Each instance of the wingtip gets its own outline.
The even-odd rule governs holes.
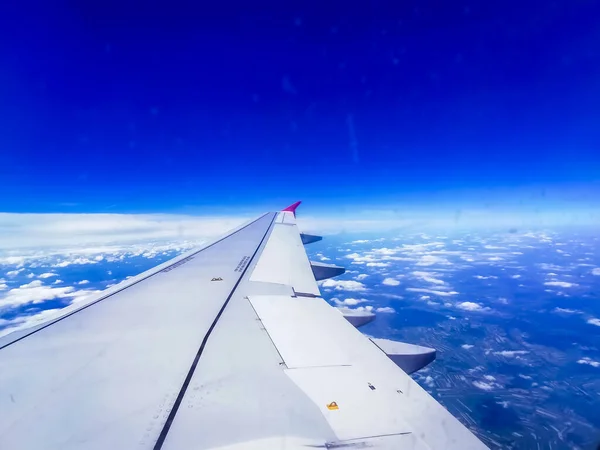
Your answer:
[[[301,203],[301,201],[298,201],[296,202],[282,210],[282,212],[289,211],[287,212],[292,212],[294,215],[295,217],[297,208]]]

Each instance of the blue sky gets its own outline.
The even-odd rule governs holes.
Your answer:
[[[355,207],[425,207],[442,204],[458,208],[468,203],[483,208],[498,202],[518,208],[587,208],[597,203],[600,162],[600,31],[598,2],[503,2],[497,5],[457,2],[366,2],[359,7],[340,2],[304,4],[230,5],[172,2],[159,8],[145,3],[100,2],[6,3],[0,6],[1,59],[0,148],[1,212],[219,213],[254,212],[280,207],[300,198],[313,213]]]

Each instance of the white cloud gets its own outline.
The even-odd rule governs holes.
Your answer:
[[[416,265],[421,266],[429,266],[438,264],[443,265],[448,265],[451,263],[445,258],[434,255],[424,255],[420,257],[420,258],[416,264]]]
[[[367,312],[371,312],[374,310],[373,306],[367,305],[369,306],[362,306],[354,308],[342,307],[337,308],[341,310],[343,311],[345,310],[348,311],[352,311]]]
[[[75,284],[82,285],[88,284],[90,283],[89,280],[82,280],[77,283]]]
[[[468,350],[474,347],[474,345],[468,344],[464,344],[460,346],[463,347],[461,348]]]
[[[511,351],[505,350],[503,351],[497,351],[492,353],[495,355],[502,356],[508,358],[512,358],[516,356],[528,354],[530,352],[521,350],[517,351]]]
[[[588,357],[583,357],[583,358],[578,360],[577,363],[580,364],[589,365],[593,367],[600,367],[600,362],[592,360]]]
[[[342,300],[340,300],[336,298],[332,298],[332,300],[336,305],[341,306],[355,306],[362,303],[368,302],[368,300],[364,299],[349,298]]]
[[[494,381],[497,379],[494,376],[490,375],[484,375],[484,378],[489,381]]]
[[[366,264],[366,266],[371,267],[388,267],[389,265],[389,263],[377,262],[370,262]]]
[[[473,302],[463,302],[455,304],[457,308],[469,311],[481,311],[488,310],[491,308],[485,307],[484,308],[481,304]]]
[[[419,300],[422,300],[423,301],[431,299],[432,298],[428,295],[424,295],[420,296]]]
[[[370,275],[366,274],[358,274],[360,275],[356,276],[356,280],[357,280],[361,281],[365,279]]]
[[[472,384],[476,387],[482,390],[486,391],[490,391],[494,389],[494,385],[492,384],[481,381],[473,381]]]
[[[600,268],[593,268],[591,272],[593,275],[600,276]]]
[[[54,285],[63,283],[63,281],[59,279],[55,280],[53,284],[54,284]]]
[[[5,283],[0,283],[0,290],[3,290],[7,289],[8,285]]]
[[[555,286],[567,288],[577,286],[577,284],[573,283],[566,282],[562,281],[551,281],[549,282],[545,282],[544,285],[549,286]]]
[[[435,284],[442,285],[446,283],[442,280],[434,277],[437,275],[434,273],[418,271],[411,272],[413,273],[411,274],[415,277],[427,282]]]
[[[477,275],[473,277],[480,280],[495,279],[498,277],[494,276],[487,276]]]
[[[385,278],[382,282],[382,284],[390,286],[396,286],[400,285],[400,282],[397,280],[393,278]]]
[[[0,299],[0,308],[11,308],[30,303],[41,303],[45,301],[72,296],[74,289],[71,287],[66,287],[56,288],[48,286],[44,286],[40,280],[36,280],[22,286],[9,290],[4,297]]]
[[[159,214],[22,214],[0,213],[0,229],[10,229],[11,233],[0,233],[0,248],[6,249],[25,248],[48,246],[71,246],[74,241],[79,245],[88,244],[102,244],[118,242],[146,242],[160,240],[197,240],[220,236],[227,231],[240,225],[252,217],[248,216],[216,217],[206,216],[202,217],[181,215]]]
[[[7,328],[0,330],[0,337],[4,336],[12,332],[17,330],[31,327],[52,318],[60,313],[61,309],[48,309],[32,315],[20,316],[10,320],[6,320],[0,319],[0,326],[8,326]]]
[[[44,279],[52,277],[58,276],[58,274],[51,272],[47,272],[39,275],[38,278]]]
[[[434,290],[422,288],[408,288],[405,290],[409,291],[414,292],[424,293],[441,296],[445,297],[448,296],[458,295],[459,293],[455,291],[444,291]]]
[[[60,262],[53,265],[52,266],[52,267],[57,268],[63,268],[72,265],[81,265],[92,264],[96,264],[99,262],[95,259],[93,259],[82,257],[76,257],[78,258],[64,260]]]
[[[19,269],[6,272],[6,275],[10,277],[14,277],[25,270],[26,269],[23,268]]]
[[[389,256],[394,255],[399,252],[399,249],[397,248],[392,249],[388,248],[377,248],[379,249],[375,249],[371,250],[371,254],[372,253],[380,255],[384,255]]]
[[[376,308],[375,311],[381,313],[394,313],[396,312],[395,309],[394,309],[390,307],[378,307],[380,308]]]
[[[424,379],[424,383],[429,387],[433,387],[434,385],[434,379],[429,375]]]
[[[349,280],[337,280],[329,279],[322,282],[321,286],[325,288],[331,288],[336,290],[359,291],[365,291],[367,290],[366,286],[362,283],[357,281]]]
[[[532,379],[532,377],[527,375],[522,374],[518,374],[519,377],[523,379],[530,380]]]
[[[581,314],[582,312],[582,311],[565,308],[556,307],[552,312],[566,314]]]
[[[587,319],[587,323],[592,325],[599,326],[600,328],[600,319],[596,318],[592,318],[588,320]]]
[[[512,275],[511,278],[516,279],[518,279],[522,277],[520,274],[514,274],[516,275]]]
[[[7,265],[22,266],[25,261],[27,259],[20,255],[16,256],[1,256],[0,259],[0,265]]]

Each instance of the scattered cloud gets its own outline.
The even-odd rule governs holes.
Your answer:
[[[14,277],[25,270],[26,269],[23,268],[19,269],[6,272],[6,275],[10,277]]]
[[[554,286],[568,288],[573,287],[578,285],[575,283],[566,282],[562,281],[551,281],[549,282],[545,282],[544,285],[549,286]]]
[[[592,318],[587,320],[587,323],[592,325],[599,326],[600,328],[600,319],[596,318]]]
[[[449,296],[458,295],[459,293],[455,291],[446,291],[434,290],[423,288],[408,288],[405,290],[412,292],[416,292],[429,294],[446,297]]]
[[[82,280],[76,283],[78,285],[83,285],[91,283],[88,281],[90,280]]]
[[[364,299],[349,298],[342,300],[337,299],[339,298],[332,298],[331,300],[338,306],[355,306],[362,303],[368,302],[368,300]]]
[[[490,383],[488,383],[481,381],[473,381],[472,384],[479,389],[486,391],[490,391],[494,389],[494,385]]]
[[[600,362],[592,360],[591,358],[587,357],[583,357],[583,358],[578,360],[577,363],[580,364],[589,365],[593,367],[600,367]]]
[[[393,278],[385,278],[382,282],[382,284],[390,286],[396,286],[400,285],[400,282],[397,280]]]
[[[365,291],[367,290],[366,286],[362,283],[357,281],[351,280],[337,280],[329,279],[322,282],[321,285],[322,287],[332,289],[338,290],[355,291]]]
[[[450,263],[446,258],[434,255],[428,254],[427,255],[423,255],[418,261],[416,264],[418,266],[429,266],[438,264],[441,265],[449,265]]]
[[[9,320],[0,319],[0,326],[6,326],[6,328],[0,330],[0,337],[4,336],[14,331],[31,327],[52,318],[60,314],[61,308],[57,308],[55,309],[47,309],[32,315],[19,316]]]
[[[376,312],[383,313],[394,313],[396,312],[394,308],[388,307],[379,307],[375,309]]]
[[[581,311],[572,309],[556,307],[552,312],[562,314],[580,314],[583,312]]]
[[[474,345],[468,344],[464,344],[460,346],[463,347],[461,348],[468,350],[474,347]]]
[[[600,276],[600,268],[596,268],[592,269],[591,273],[596,276]]]
[[[442,280],[434,277],[438,274],[429,272],[415,271],[411,273],[415,277],[429,283],[440,285],[444,285],[446,283]]]
[[[357,259],[361,258],[361,255],[357,253],[352,253],[344,256],[346,257],[344,258],[353,259]]]
[[[502,351],[496,351],[492,353],[495,355],[502,356],[508,358],[519,357],[517,356],[528,354],[529,352],[530,351],[518,350],[514,350],[512,351],[506,350]]]
[[[357,279],[355,280],[361,281],[365,279],[370,275],[362,273],[360,274],[355,277]]]
[[[71,297],[75,296],[74,287],[61,287],[59,288],[43,285],[39,279],[10,290],[0,300],[0,308],[12,308],[31,303],[35,304],[54,299]]]
[[[371,267],[388,267],[389,265],[389,263],[377,262],[370,262],[366,264],[366,266]]]
[[[373,312],[374,308],[373,306],[368,305],[366,306],[362,306],[354,308],[343,307],[339,307],[339,309],[344,310],[350,311],[367,312]]]
[[[434,384],[434,380],[429,374],[424,380],[424,384],[429,387],[433,387],[435,383]]]
[[[44,279],[52,277],[54,277],[58,276],[58,274],[51,272],[45,272],[47,273],[43,273],[39,275],[38,274],[38,278]]]
[[[77,265],[96,264],[99,262],[95,258],[93,259],[82,257],[76,257],[78,258],[71,259],[67,259],[63,260],[60,262],[53,265],[51,266],[54,268],[63,268],[72,265]]]
[[[491,309],[488,307],[483,307],[480,303],[470,302],[466,301],[468,302],[464,302],[458,303],[457,302],[456,307],[463,310],[472,311],[483,311]]]

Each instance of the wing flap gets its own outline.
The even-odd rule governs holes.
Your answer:
[[[331,337],[339,335],[340,327],[350,326],[336,310],[332,308],[321,298],[314,298],[279,296],[249,296],[249,300],[273,341],[288,368],[299,368],[329,366],[342,366],[352,364],[352,354],[353,342],[341,342]],[[335,320],[339,318],[343,321]]]
[[[482,443],[401,369],[376,345],[368,338],[363,335],[337,311],[320,298],[265,296],[248,296],[249,300],[287,367],[286,373],[307,395],[317,406],[341,441],[372,438],[376,436],[409,433],[426,446],[456,450],[485,448]],[[332,401],[336,407],[331,409]]]

